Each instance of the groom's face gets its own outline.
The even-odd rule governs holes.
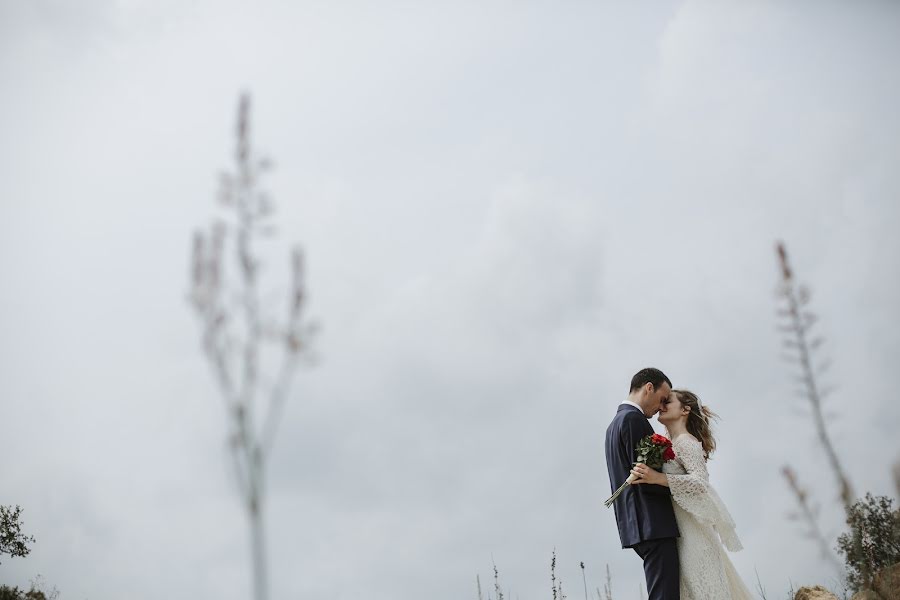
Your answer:
[[[668,383],[662,382],[661,386],[650,392],[650,396],[651,400],[650,405],[653,412],[648,416],[652,416],[658,412],[663,401],[666,400],[671,392],[671,388]]]

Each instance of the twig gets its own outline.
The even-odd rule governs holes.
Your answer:
[[[755,567],[754,570],[756,575],[757,585],[757,591],[760,596],[761,600],[767,600],[767,597],[759,576],[758,572]]]
[[[555,546],[552,553],[551,568],[551,584],[552,594],[553,600],[558,600],[558,594],[557,590],[555,570],[556,562],[556,553]]]
[[[897,498],[900,498],[900,461],[896,461],[893,466],[893,475]]]
[[[588,595],[586,580],[585,571],[585,566],[583,561],[580,561],[580,566],[582,573],[584,586],[585,600],[589,600]]]

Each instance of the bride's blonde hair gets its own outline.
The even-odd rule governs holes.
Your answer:
[[[706,406],[701,404],[697,395],[687,390],[672,390],[682,405],[690,408],[686,425],[688,432],[700,441],[704,454],[707,461],[716,448],[716,442],[711,427],[711,421],[719,420],[719,416]]]

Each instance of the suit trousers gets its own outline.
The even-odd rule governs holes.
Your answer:
[[[643,561],[649,600],[680,600],[680,566],[676,538],[664,538],[637,543],[633,548]]]

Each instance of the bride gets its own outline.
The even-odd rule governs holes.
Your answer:
[[[632,471],[638,478],[633,484],[655,484],[670,487],[680,537],[677,542],[680,565],[680,600],[752,600],[752,595],[735,570],[725,551],[739,551],[742,546],[735,532],[733,520],[719,497],[710,484],[706,464],[716,445],[710,426],[710,420],[719,418],[707,407],[703,406],[696,395],[686,390],[673,390],[660,406],[658,419],[668,430],[676,458],[665,463],[661,473],[639,462]]]

